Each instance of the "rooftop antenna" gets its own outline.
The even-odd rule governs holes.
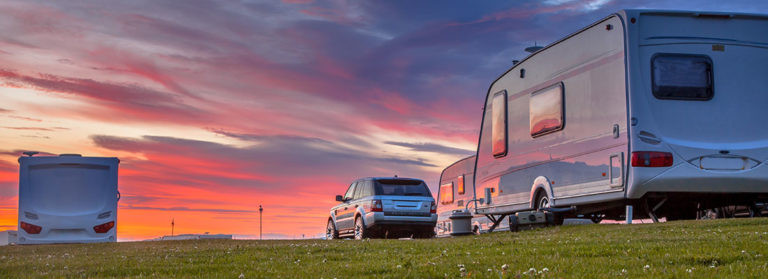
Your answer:
[[[534,46],[528,47],[524,49],[525,51],[530,53],[534,53],[544,48],[545,47],[539,46],[538,47],[536,42],[534,42]]]
[[[23,155],[28,155],[26,156],[31,157],[39,153],[40,152],[34,151],[25,151],[27,152],[23,152]]]

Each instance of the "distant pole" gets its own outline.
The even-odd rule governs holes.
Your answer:
[[[262,240],[262,215],[263,209],[262,205],[259,205],[259,230],[260,240]]]
[[[174,234],[175,219],[172,219],[171,226],[172,224],[172,231],[171,236],[175,235]]]

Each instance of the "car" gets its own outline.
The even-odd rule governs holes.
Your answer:
[[[402,178],[396,177],[374,177],[358,179],[350,185],[345,195],[336,195],[336,201],[342,202],[331,209],[326,228],[326,239],[337,239],[343,237],[354,237],[354,239],[375,238],[397,238],[402,237],[429,238],[434,236],[434,228],[437,222],[436,203],[427,185],[423,180],[410,178]]]

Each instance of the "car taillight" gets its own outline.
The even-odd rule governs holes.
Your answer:
[[[24,222],[20,222],[20,225],[21,229],[22,229],[29,234],[38,234],[41,232],[42,228],[42,227]]]
[[[115,223],[114,221],[111,221],[109,222],[95,226],[93,228],[96,233],[105,233],[109,231],[110,229],[114,227]]]
[[[668,167],[673,165],[673,157],[672,153],[664,152],[640,151],[632,152],[631,163],[632,167]]]
[[[383,212],[383,208],[381,200],[372,200],[371,203],[371,212]]]
[[[430,213],[436,213],[437,206],[435,202],[436,201],[433,201],[431,202]]]

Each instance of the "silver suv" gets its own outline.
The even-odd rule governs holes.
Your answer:
[[[424,181],[417,179],[393,177],[386,177],[382,178],[366,178],[360,179],[351,184],[344,196],[336,195],[336,201],[342,202],[331,209],[327,224],[326,239],[333,239],[352,236],[357,239],[380,237],[389,238],[407,237],[422,238],[428,238],[434,236],[434,229],[437,220],[436,203],[429,189]]]

